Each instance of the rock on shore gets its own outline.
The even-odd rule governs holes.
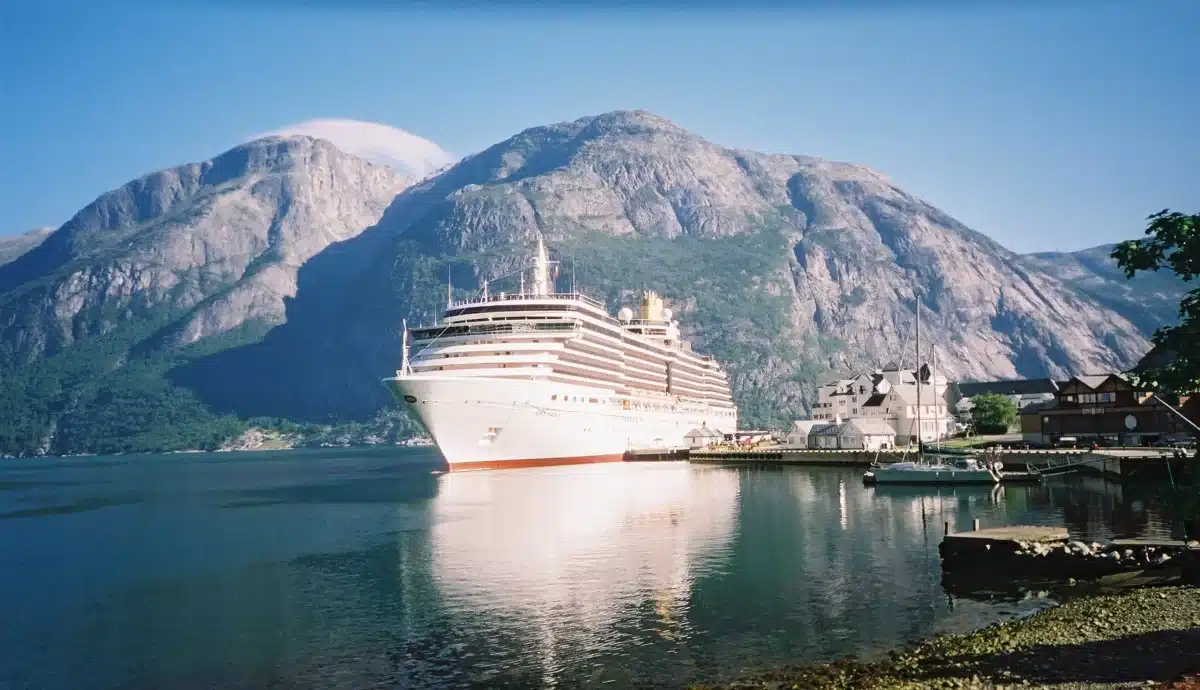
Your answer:
[[[1178,688],[1193,687],[1183,680],[1200,672],[1200,588],[1182,586],[1144,589],[1123,593],[1075,599],[1022,620],[996,624],[970,634],[942,636],[918,644],[878,663],[864,663],[849,659],[833,663],[784,668],[751,678],[717,686],[695,686],[692,690],[781,690],[789,688],[929,688],[976,687],[1123,688],[1127,687]]]

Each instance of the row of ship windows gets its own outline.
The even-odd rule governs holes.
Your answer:
[[[440,356],[444,359],[447,358],[475,357],[478,353],[444,353]],[[486,353],[490,356],[511,356],[513,351],[503,351],[501,352]],[[552,368],[548,364],[533,364],[529,366],[540,368]],[[677,380],[676,385],[682,387],[688,386],[685,382]],[[574,362],[564,361],[562,365],[570,365]],[[508,368],[508,364],[500,364],[500,368]],[[630,368],[634,374],[639,373],[636,369]],[[440,366],[437,370],[443,370]]]
[[[665,405],[655,405],[643,403],[630,403],[627,401],[612,400],[613,404],[621,405],[626,409],[634,409],[656,411],[680,411],[677,407]],[[591,404],[603,404],[598,398],[590,397],[552,394],[550,398],[551,401],[573,402]],[[692,408],[685,408],[681,411],[696,413],[703,413],[705,410]],[[716,413],[721,416],[733,416],[733,411],[720,411]]]
[[[723,379],[718,370],[712,370],[692,362],[683,362],[683,366],[691,366],[700,372],[688,372],[700,376],[713,376],[719,380]],[[461,354],[442,354],[444,358],[470,356],[478,353],[465,353]],[[492,341],[482,340],[480,341],[469,341],[464,344],[491,344]],[[655,368],[656,369],[664,364],[660,362],[643,362]],[[589,329],[601,332],[605,332],[593,326]],[[530,342],[537,343],[541,341],[535,339]],[[505,355],[511,355],[511,352],[504,352]],[[582,324],[586,329],[589,324]],[[490,353],[494,355],[499,353]],[[641,345],[635,343],[630,344]]]

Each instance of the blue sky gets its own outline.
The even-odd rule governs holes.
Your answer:
[[[148,171],[214,156],[254,133],[321,116],[381,121],[429,138],[459,155],[477,151],[531,126],[619,109],[649,109],[724,146],[813,155],[868,164],[965,223],[1017,251],[1076,249],[1140,235],[1147,215],[1162,208],[1200,212],[1200,60],[1193,43],[1200,34],[1200,2],[1175,1],[1035,3],[978,2],[963,10],[941,1],[888,9],[870,1],[852,9],[770,7],[612,10],[578,4],[547,11],[516,7],[422,11],[388,8],[384,2],[302,3],[300,10],[283,3],[187,2],[165,9],[153,3],[38,4],[14,0],[0,6],[0,235],[61,223],[98,195]]]

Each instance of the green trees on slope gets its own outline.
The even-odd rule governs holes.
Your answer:
[[[1111,254],[1130,279],[1139,271],[1171,270],[1188,284],[1200,275],[1200,214],[1185,214],[1164,210],[1150,216],[1145,238],[1120,243]],[[1180,304],[1180,324],[1161,328],[1153,334],[1154,351],[1138,365],[1132,373],[1139,382],[1151,388],[1174,393],[1190,393],[1200,390],[1200,286],[1186,293]]]

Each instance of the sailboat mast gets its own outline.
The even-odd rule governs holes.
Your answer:
[[[940,443],[942,431],[940,424],[940,402],[944,397],[938,394],[938,386],[936,370],[936,344],[931,347],[931,382],[933,386],[934,393],[935,423],[935,437],[938,450],[940,450]]]
[[[916,368],[916,391],[917,409],[916,416],[917,420],[918,440],[918,452],[922,451],[922,436],[921,407],[921,373],[920,350],[920,298],[918,294],[916,301],[916,345],[915,352],[916,360],[915,364]]]

